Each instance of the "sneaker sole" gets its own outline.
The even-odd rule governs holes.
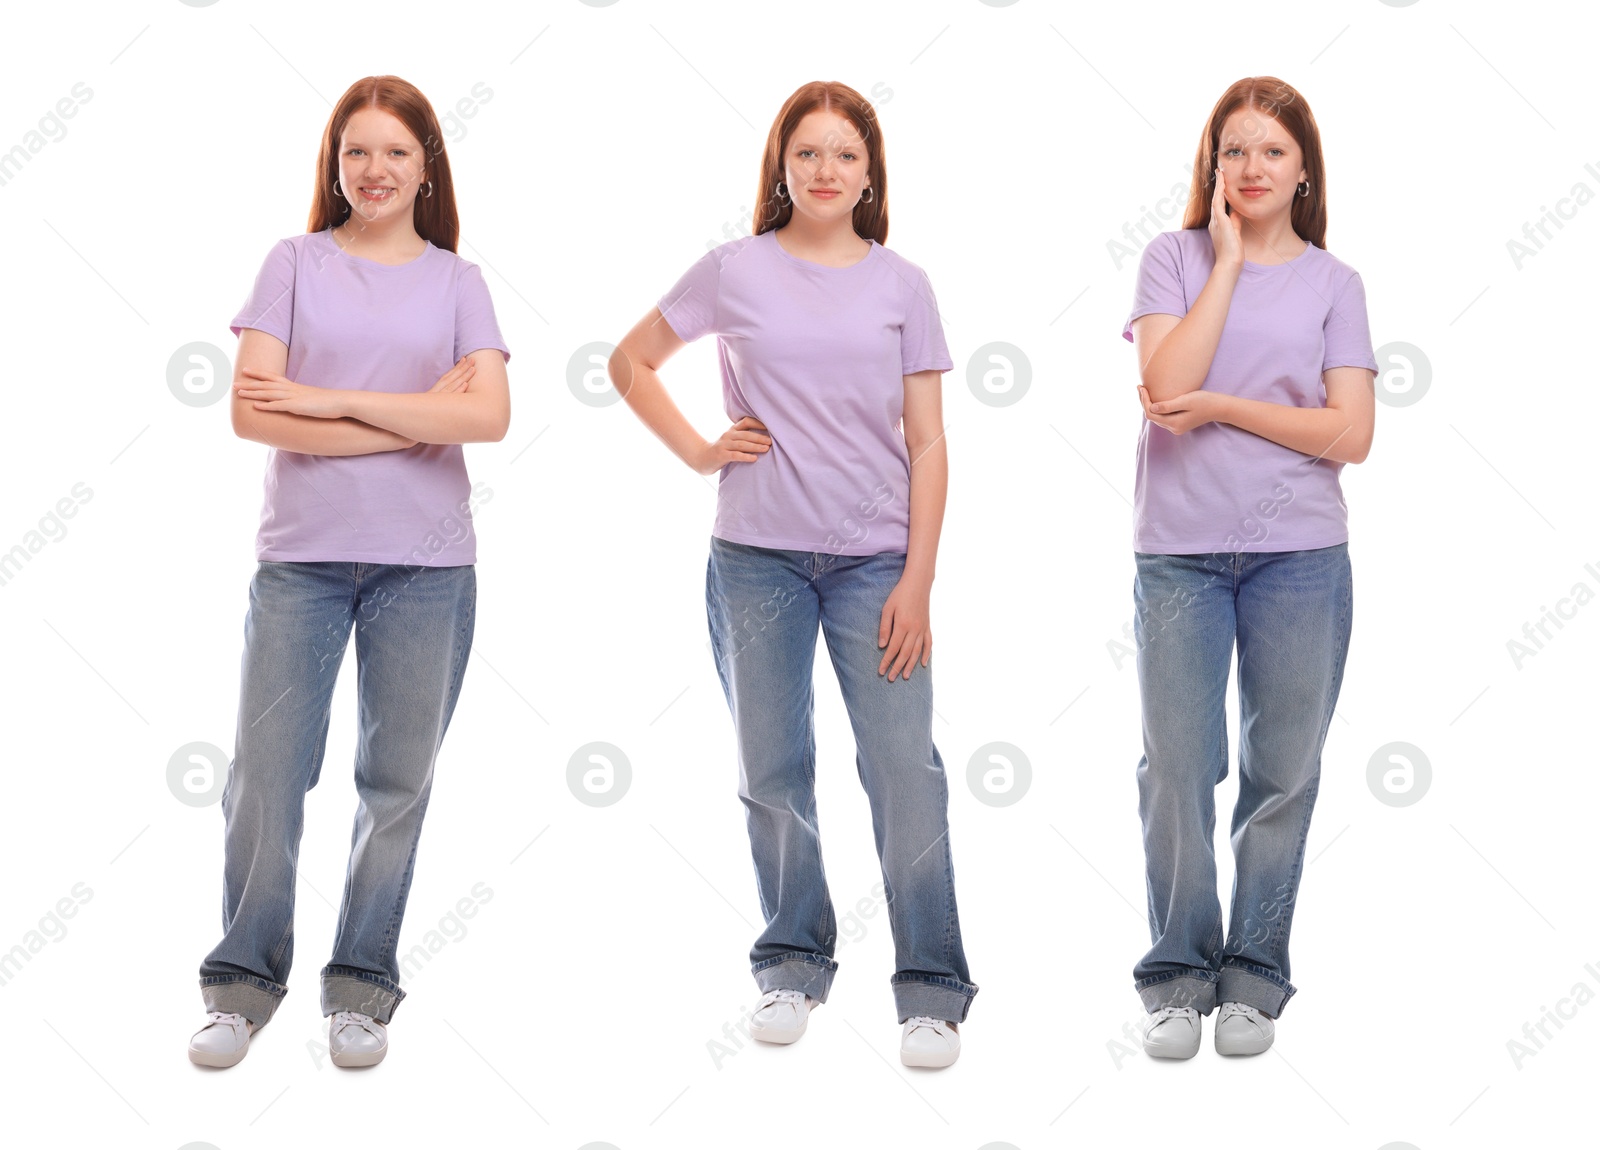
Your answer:
[[[772,1044],[790,1044],[798,1040],[805,1032],[805,1024],[794,1030],[781,1030],[769,1028],[758,1028],[752,1025],[750,1029],[750,1035],[754,1040]]]
[[[929,1052],[908,1052],[902,1048],[901,1055],[901,1060],[904,1065],[913,1067],[936,1068],[943,1068],[951,1065],[959,1058],[960,1048],[941,1053]]]
[[[380,1063],[387,1054],[387,1043],[376,1051],[353,1053],[330,1053],[331,1062],[336,1066],[344,1068],[358,1068],[371,1066]]]
[[[1198,1038],[1192,1046],[1179,1047],[1145,1043],[1144,1050],[1149,1057],[1173,1060],[1185,1060],[1193,1058],[1198,1052],[1200,1045]]]
[[[1273,1039],[1269,1037],[1263,1041],[1255,1040],[1248,1042],[1224,1039],[1216,1041],[1216,1051],[1219,1055],[1228,1056],[1252,1056],[1261,1054],[1271,1047]]]
[[[236,1051],[225,1053],[200,1050],[190,1047],[188,1052],[190,1061],[197,1065],[213,1068],[227,1068],[235,1065],[244,1058],[248,1050],[248,1044]]]

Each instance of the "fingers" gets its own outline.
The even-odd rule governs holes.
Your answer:
[[[880,617],[879,646],[887,645],[878,669],[880,675],[885,674],[890,682],[900,675],[908,680],[919,659],[925,667],[931,652],[931,637],[925,627],[908,627],[890,604],[886,603],[884,610]]]
[[[429,392],[454,392],[463,388],[476,371],[476,361],[469,356],[465,356],[440,378]]]

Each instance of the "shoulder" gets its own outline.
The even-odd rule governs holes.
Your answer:
[[[1359,279],[1359,274],[1354,267],[1333,255],[1326,250],[1313,244],[1307,254],[1312,257],[1314,264],[1330,282],[1339,285],[1347,283],[1352,279]]]
[[[902,286],[902,295],[908,298],[912,296],[928,297],[932,291],[932,283],[924,268],[898,252],[875,242],[868,258],[878,262],[879,267],[891,273],[893,281]]]
[[[775,233],[769,232],[758,235],[741,236],[712,247],[696,264],[719,271],[735,264],[742,259],[748,258],[750,262],[757,262],[762,255],[770,255],[776,244]]]
[[[300,233],[276,240],[267,253],[267,259],[289,260],[298,261],[308,256],[312,251],[320,233]]]
[[[925,278],[926,274],[923,268],[897,251],[880,244],[874,243],[873,248],[873,256],[887,262],[889,267],[907,276]]]
[[[471,278],[482,278],[481,270],[478,265],[454,252],[430,243],[430,250],[427,256],[434,264],[438,271],[458,281]]]
[[[1174,230],[1160,233],[1151,241],[1146,250],[1168,253],[1177,260],[1203,259],[1209,262],[1214,258],[1214,251],[1209,229],[1204,228]]]

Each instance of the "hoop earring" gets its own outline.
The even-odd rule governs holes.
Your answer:
[[[1297,185],[1297,192],[1299,196],[1303,198],[1309,196],[1310,187],[1309,182],[1305,181]]]
[[[869,204],[873,202],[873,188],[868,186],[863,192],[859,202]]]
[[[430,198],[433,194],[433,181],[431,180],[426,181],[424,186],[426,189],[422,198]]]
[[[338,180],[333,182],[333,192],[337,198],[344,199]]]
[[[774,193],[780,203],[785,203],[789,202],[789,195],[784,183],[780,179],[775,186]]]

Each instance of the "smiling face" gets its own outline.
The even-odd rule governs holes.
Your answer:
[[[1258,109],[1243,105],[1226,118],[1220,134],[1216,164],[1223,171],[1225,199],[1233,211],[1253,221],[1264,221],[1281,212],[1287,214],[1293,208],[1297,185],[1306,179],[1301,148],[1280,122]]]
[[[372,223],[394,218],[409,219],[415,198],[426,176],[423,146],[398,118],[383,109],[368,107],[355,112],[348,121],[341,138],[339,160],[340,190],[352,209],[352,217]]]
[[[808,114],[800,121],[787,143],[783,158],[784,178],[795,212],[819,222],[830,222],[852,215],[864,189],[871,186],[866,143],[852,123],[835,112],[819,109]]]

